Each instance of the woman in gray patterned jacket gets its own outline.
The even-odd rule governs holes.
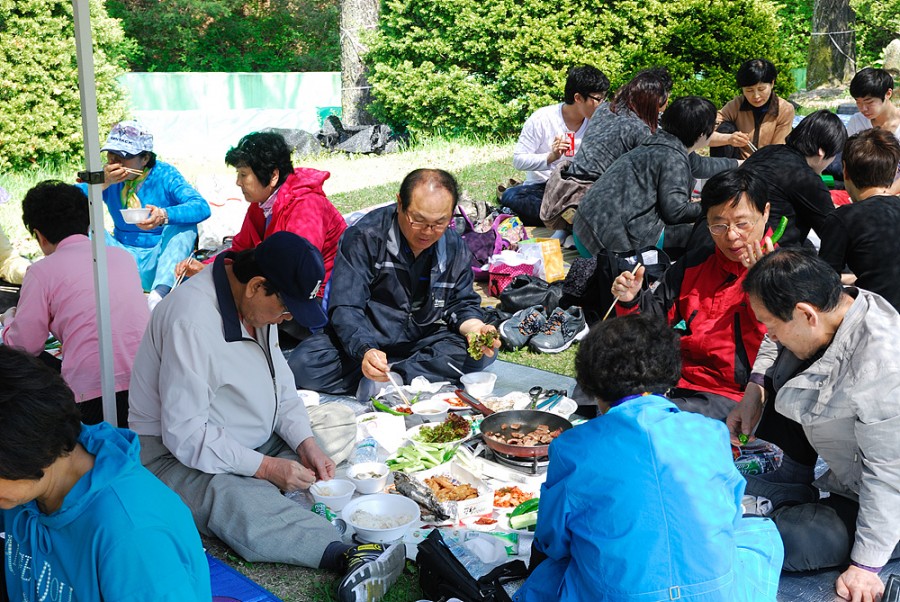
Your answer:
[[[692,174],[689,154],[706,145],[715,123],[716,108],[708,99],[690,96],[675,100],[661,117],[661,128],[636,148],[617,159],[591,187],[581,202],[574,221],[576,245],[584,256],[592,256],[604,249],[619,253],[654,245],[669,249],[683,247],[687,240],[691,226],[701,213],[700,205],[690,200],[694,177],[707,178],[723,170],[738,165],[734,160],[704,163],[709,172]]]

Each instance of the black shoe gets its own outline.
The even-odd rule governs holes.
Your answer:
[[[483,309],[484,318],[483,319],[484,323],[499,328],[501,323],[511,318],[513,314],[501,310],[497,307],[487,307]]]
[[[382,599],[390,587],[396,580],[405,567],[405,544],[397,543],[386,548],[380,544],[360,544],[346,551],[343,555],[347,562],[347,572],[338,587],[338,599],[342,602],[376,602]]]

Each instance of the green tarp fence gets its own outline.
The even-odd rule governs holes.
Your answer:
[[[119,80],[128,92],[132,117],[140,119],[154,135],[155,150],[162,159],[195,158],[218,160],[246,133],[266,128],[302,129],[313,133],[318,130],[325,115],[340,112],[340,72],[309,72],[305,73],[131,73],[123,75]]]

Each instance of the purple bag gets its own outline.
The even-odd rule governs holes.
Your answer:
[[[509,247],[510,243],[499,234],[498,226],[511,215],[501,213],[494,219],[490,229],[484,232],[477,232],[473,223],[462,208],[458,205],[457,209],[463,220],[464,225],[462,231],[454,224],[461,237],[465,242],[472,255],[472,262],[473,276],[476,281],[487,281],[489,276],[488,271],[481,269],[491,257]]]

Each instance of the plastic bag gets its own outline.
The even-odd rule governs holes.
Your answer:
[[[524,242],[519,244],[518,251],[527,257],[540,260],[540,264],[536,264],[534,274],[548,282],[554,282],[565,278],[565,271],[560,243],[559,239],[545,239],[532,242]]]

